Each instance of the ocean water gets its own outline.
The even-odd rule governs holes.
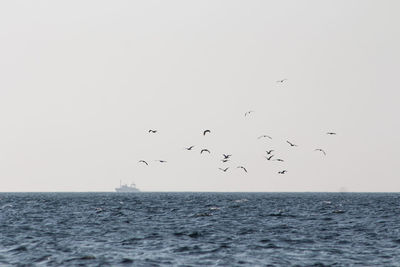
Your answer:
[[[312,193],[140,193],[136,194],[122,193],[0,193],[0,266],[287,266],[400,266],[400,194]]]

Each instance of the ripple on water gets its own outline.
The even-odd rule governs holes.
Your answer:
[[[153,193],[131,194],[93,193],[62,193],[56,194],[36,193],[4,194],[0,195],[0,265],[11,266],[24,262],[28,265],[71,266],[79,265],[86,266],[203,266],[207,265],[224,266],[351,266],[369,262],[375,266],[396,266],[400,260],[400,234],[398,227],[400,220],[398,213],[399,194],[322,194],[305,193],[301,194],[283,193]]]

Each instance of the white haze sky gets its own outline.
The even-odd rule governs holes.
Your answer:
[[[399,191],[400,109],[400,28],[400,1],[337,0],[333,1],[239,1],[235,0],[167,1],[0,1],[0,191],[113,191],[120,183],[134,182],[145,191]],[[284,163],[265,161],[266,149],[276,149],[276,156],[286,159]],[[233,154],[232,162],[224,164],[220,163],[222,153]],[[327,157],[313,151],[315,147],[326,149]],[[273,139],[256,140],[262,134],[272,135]],[[200,155],[200,148],[208,148],[213,153]],[[232,166],[225,174],[217,168],[224,166]],[[286,140],[299,144],[298,148],[290,148]],[[185,151],[183,147],[196,145],[195,151]],[[148,160],[150,167],[138,163],[139,159]],[[212,134],[202,137],[203,129],[210,129]],[[156,159],[168,160],[167,165],[157,164]],[[158,129],[158,134],[147,134],[148,129]],[[256,111],[245,119],[244,113],[249,110]],[[338,132],[337,136],[326,136],[327,131]],[[244,165],[249,171],[246,175],[238,166]],[[288,78],[287,83],[279,84],[275,80]],[[284,176],[276,173],[283,169],[289,170]]]

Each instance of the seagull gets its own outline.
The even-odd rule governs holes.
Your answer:
[[[322,149],[316,149],[313,151],[321,151],[326,157],[326,152]]]
[[[245,114],[245,116],[249,115],[253,112],[255,111],[249,110],[251,111],[247,111]]]
[[[222,159],[221,161],[225,163],[229,161],[228,159]]]
[[[282,79],[275,82],[279,83],[282,83],[286,81],[287,81],[286,77],[285,79]]]
[[[207,131],[206,129],[203,133],[204,137],[207,133],[211,133],[211,131],[207,129]]]
[[[154,160],[157,161],[161,163],[166,163],[168,161],[162,160]]]
[[[145,163],[148,167],[148,163],[146,161],[142,160],[141,160],[137,163]]]
[[[281,170],[283,171],[279,171],[278,174],[284,174],[288,171],[286,170]]]
[[[202,149],[200,153],[201,155],[203,152],[207,152],[209,153],[211,152],[207,149]]]
[[[273,138],[267,135],[262,135],[260,136],[256,139],[267,138],[271,139]]]
[[[157,133],[157,130],[153,130],[152,129],[148,130],[148,133]]]
[[[268,161],[272,159],[271,158],[275,155],[272,155],[268,157],[265,157]]]
[[[242,166],[238,166],[237,168],[241,168],[242,169],[247,173],[247,169],[246,168]]]
[[[224,169],[220,168],[219,169],[224,172],[225,172],[230,168],[228,167]]]
[[[231,154],[227,155],[228,154],[222,154],[224,157],[224,159],[229,159],[232,155]]]
[[[269,150],[265,152],[268,154],[268,155],[272,153],[274,150]]]
[[[193,146],[191,146],[184,149],[188,150],[191,150],[195,147]]]
[[[288,141],[286,141],[289,145],[293,147],[296,146],[298,145],[292,143]]]
[[[327,132],[327,135],[336,135],[336,133],[334,132]]]
[[[274,159],[274,161],[278,161],[283,162],[285,161],[282,159]]]

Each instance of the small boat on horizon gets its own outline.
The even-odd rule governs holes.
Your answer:
[[[135,183],[131,183],[131,185],[125,184],[122,185],[120,181],[120,187],[116,188],[115,187],[116,192],[127,193],[135,193],[142,192],[136,187]]]

